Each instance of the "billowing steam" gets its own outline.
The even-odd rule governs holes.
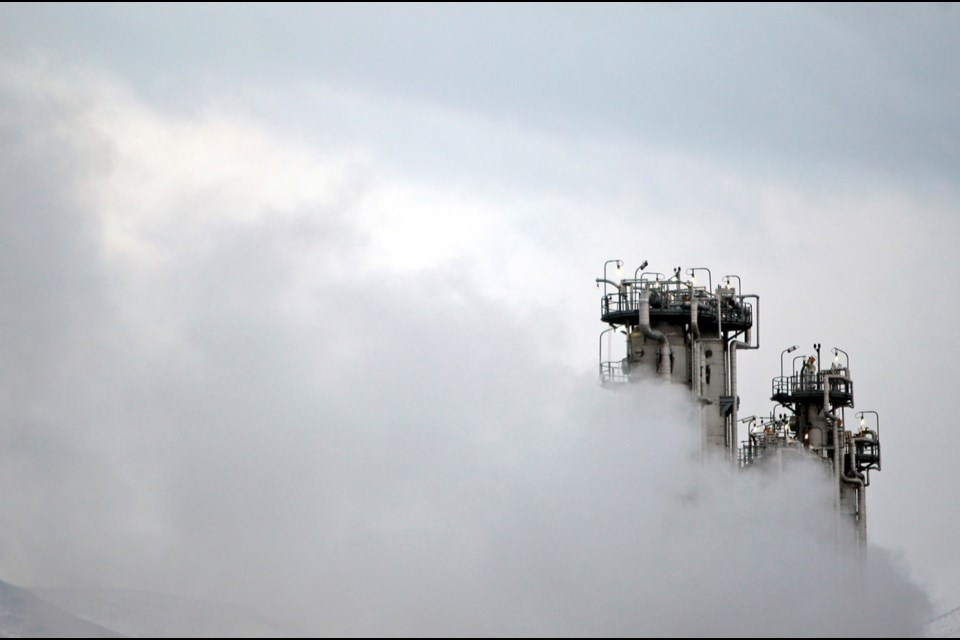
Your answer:
[[[160,185],[165,204],[121,229],[105,227],[101,186],[122,169],[111,143],[78,112],[8,80],[0,97],[0,239],[3,263],[0,380],[0,577],[22,585],[132,587],[241,602],[321,635],[910,635],[927,615],[926,597],[879,548],[860,562],[837,545],[829,488],[815,464],[795,464],[781,474],[739,474],[721,461],[700,463],[695,411],[682,389],[652,384],[616,394],[600,390],[592,376],[560,367],[541,338],[567,330],[546,303],[514,309],[486,298],[471,277],[476,265],[458,264],[458,279],[434,269],[403,277],[362,268],[367,240],[349,224],[349,197],[235,218],[223,210],[225,184]],[[592,354],[584,354],[583,371],[591,371]]]

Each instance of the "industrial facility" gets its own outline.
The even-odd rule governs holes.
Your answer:
[[[854,525],[856,544],[866,547],[866,494],[871,470],[880,470],[879,414],[871,410],[854,413],[856,431],[847,430],[847,411],[854,409],[854,388],[847,353],[835,347],[827,367],[821,360],[821,344],[813,344],[811,353],[794,357],[789,375],[783,369],[784,357],[800,348],[795,345],[781,351],[781,374],[772,380],[770,400],[776,403],[767,417],[748,416],[740,419],[737,374],[738,352],[760,349],[760,296],[743,293],[739,276],[725,274],[715,286],[709,268],[673,268],[668,274],[646,271],[646,260],[633,272],[633,278],[623,278],[623,261],[613,259],[604,263],[604,276],[595,280],[602,287],[601,320],[610,326],[599,335],[599,377],[603,387],[618,388],[659,380],[685,385],[700,408],[701,456],[723,458],[743,469],[780,469],[791,457],[808,456],[821,462],[833,481],[835,512]],[[619,333],[626,342],[625,357],[612,358],[612,338]],[[617,275],[607,277],[612,264]]]

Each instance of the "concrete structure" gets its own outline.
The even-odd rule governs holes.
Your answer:
[[[740,293],[738,276],[724,276],[723,283],[713,289],[712,275],[707,268],[688,269],[683,277],[679,266],[669,278],[660,273],[641,273],[646,263],[634,272],[634,278],[612,281],[604,277],[596,280],[606,288],[601,303],[601,320],[626,336],[626,356],[620,360],[604,359],[601,337],[600,378],[602,384],[609,386],[652,379],[667,380],[688,386],[694,399],[701,405],[701,447],[704,455],[721,454],[736,460],[738,396],[736,379],[737,350],[759,348],[759,327],[757,323],[756,342],[750,337],[759,315],[759,296]],[[694,276],[702,271],[707,274],[706,286],[698,285]]]
[[[646,261],[634,271],[633,278],[608,279],[607,267],[615,262],[619,274],[622,262],[613,259],[604,264],[604,277],[595,281],[605,289],[601,302],[601,320],[611,326],[600,335],[599,370],[601,385],[612,387],[657,380],[686,385],[701,408],[701,454],[723,456],[742,467],[783,465],[785,456],[811,455],[825,464],[835,486],[835,505],[837,513],[855,522],[858,544],[866,543],[866,488],[869,484],[869,471],[880,468],[879,416],[870,410],[855,415],[861,420],[857,432],[846,430],[845,410],[853,408],[853,384],[846,352],[834,348],[835,359],[829,369],[820,367],[820,344],[813,345],[816,356],[796,356],[790,375],[783,374],[783,356],[797,349],[796,345],[781,352],[781,375],[773,380],[771,399],[779,404],[782,413],[771,412],[770,418],[738,418],[737,354],[739,350],[759,349],[759,296],[741,293],[739,276],[724,276],[714,290],[710,269],[676,267],[670,276],[645,271]],[[626,357],[615,359],[604,348],[603,335],[615,332],[625,335]],[[739,447],[738,426],[746,424],[747,440]],[[697,284],[696,275],[706,273],[706,286]],[[847,360],[840,364],[841,353]]]

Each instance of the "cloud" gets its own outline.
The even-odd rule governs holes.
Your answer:
[[[95,60],[129,81],[154,102],[185,112],[242,84],[249,94],[265,93],[309,79],[378,100],[389,97],[429,103],[560,134],[623,137],[664,150],[678,150],[751,171],[819,183],[841,173],[878,172],[888,180],[955,180],[958,159],[947,138],[957,112],[958,91],[942,79],[957,76],[955,34],[959,13],[948,6],[745,6],[726,9],[645,5],[601,9],[555,6],[304,7],[280,12],[261,6],[222,12],[219,8],[109,7],[81,9],[27,6],[4,9],[3,53],[10,58],[50,60],[52,64]]]
[[[551,296],[515,306],[484,289],[485,265],[474,252],[447,269],[450,253],[407,270],[384,270],[376,257],[383,248],[362,218],[364,206],[389,207],[397,190],[365,169],[310,150],[236,119],[173,119],[116,94],[64,94],[6,81],[3,96],[3,254],[10,261],[3,289],[3,343],[18,346],[3,365],[4,576],[22,583],[146,588],[244,602],[329,634],[723,635],[915,633],[927,610],[925,597],[880,550],[873,550],[863,568],[836,551],[827,487],[807,464],[782,475],[744,476],[695,458],[695,415],[682,390],[654,385],[612,395],[557,362],[568,329]],[[472,211],[441,194],[436,201]]]

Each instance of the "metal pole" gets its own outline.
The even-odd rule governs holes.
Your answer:
[[[781,356],[781,378],[785,377],[784,376],[784,370],[783,356],[788,353],[795,351],[798,347],[797,345],[794,345],[782,351]]]
[[[622,261],[618,259],[614,259],[612,260],[607,260],[604,264],[604,280],[607,281],[607,268],[608,264],[613,263],[617,263],[618,270],[622,266]],[[606,285],[606,281],[604,287],[604,296],[607,292]]]

